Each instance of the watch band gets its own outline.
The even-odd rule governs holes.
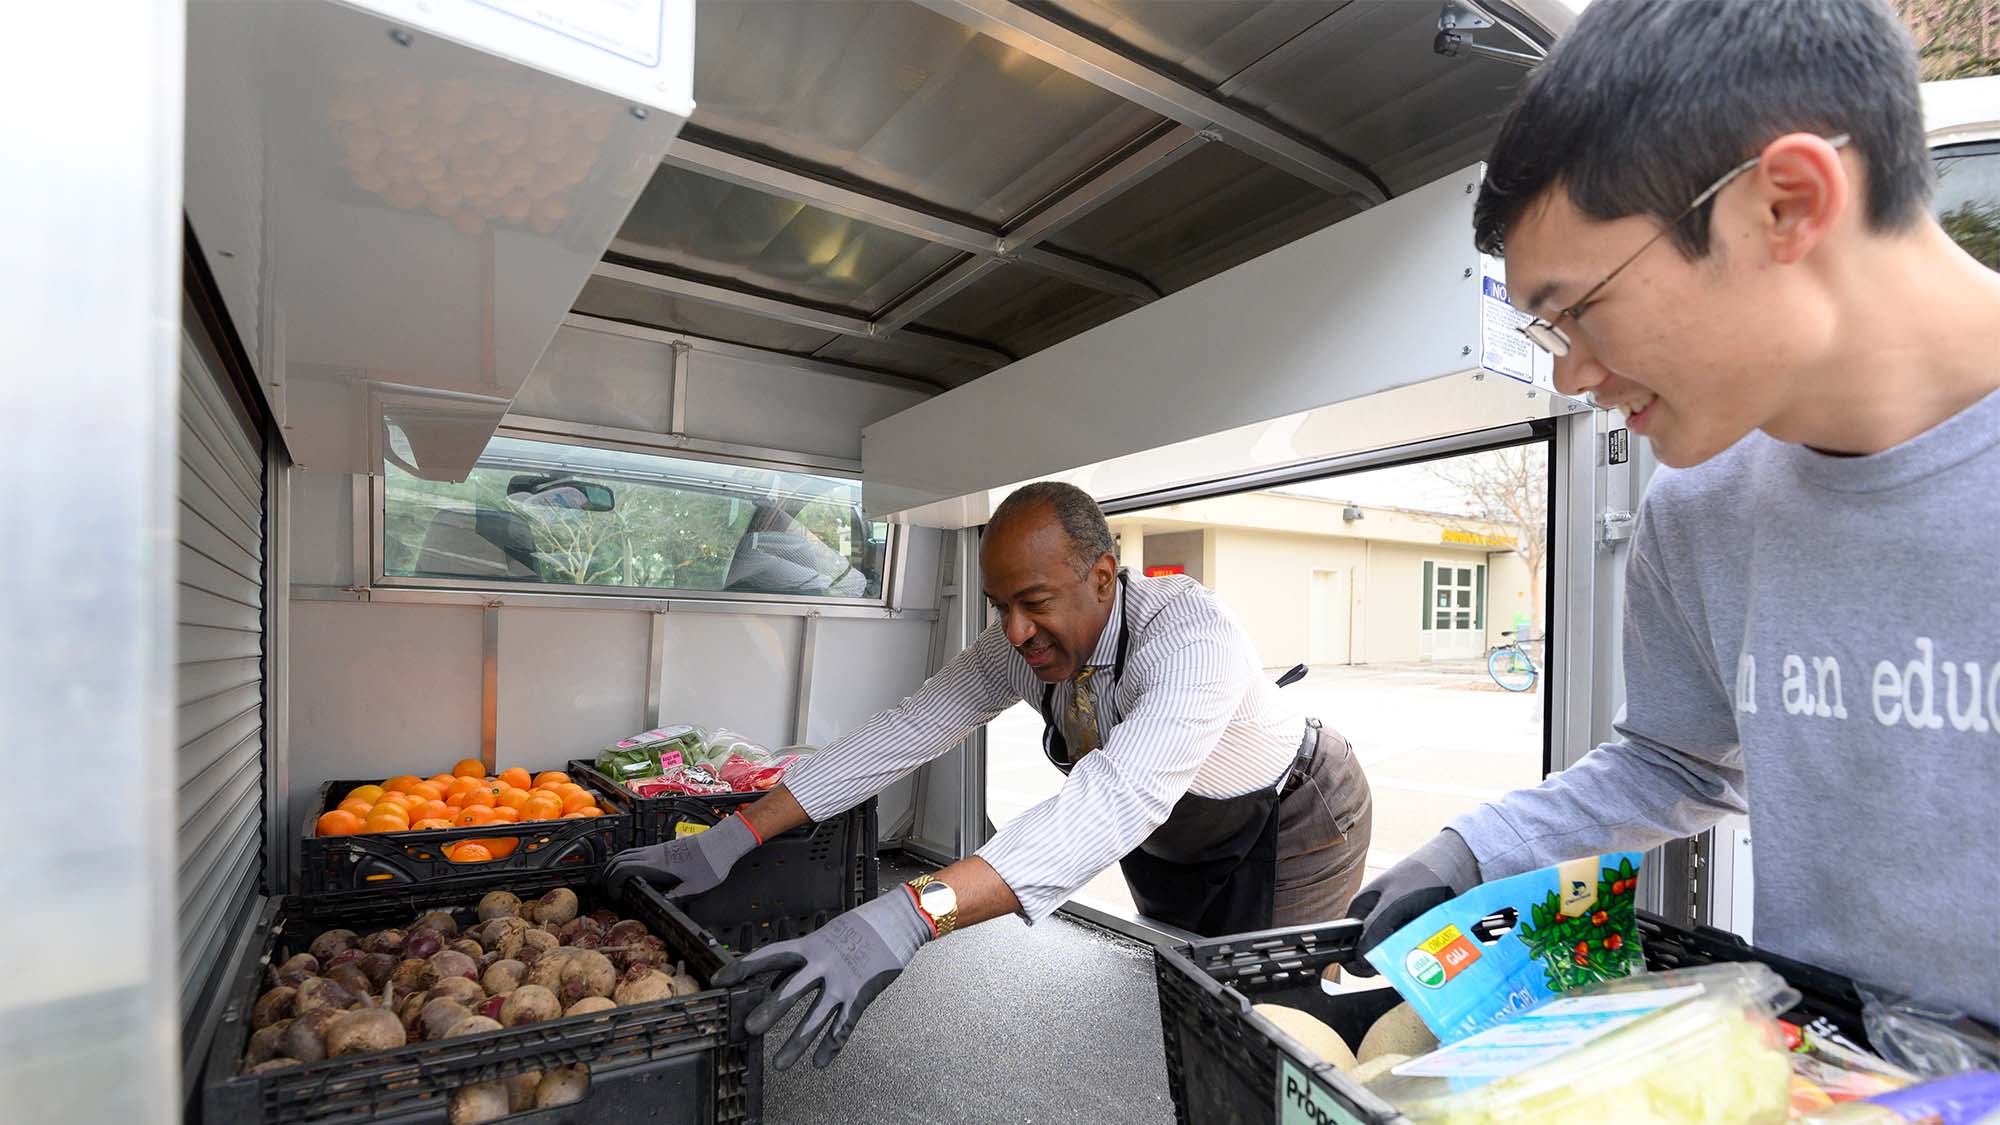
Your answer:
[[[933,916],[924,908],[922,892],[923,888],[933,883],[949,887],[929,874],[924,874],[906,883],[912,894],[920,913],[930,920],[936,936],[940,938],[952,932],[956,927],[958,912],[957,905],[940,916]]]

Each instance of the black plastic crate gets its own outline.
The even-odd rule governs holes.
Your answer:
[[[340,796],[370,782],[334,780],[322,784],[318,801],[304,816],[301,827],[300,866],[291,890],[297,894],[313,896],[397,886],[465,884],[492,887],[520,877],[523,873],[559,870],[578,872],[597,867],[631,843],[633,827],[629,812],[605,807],[603,816],[344,836],[317,836],[314,829],[322,813],[338,806]],[[454,863],[443,849],[462,840],[512,838],[520,841],[512,855],[478,863]]]
[[[330,899],[288,898],[267,903],[241,962],[231,971],[227,1003],[208,1057],[200,1102],[203,1125],[310,1123],[344,1121],[446,1122],[451,1089],[562,1065],[588,1065],[590,1093],[576,1105],[509,1115],[509,1123],[661,1123],[665,1125],[758,1125],[762,1120],[763,1038],[747,1035],[743,1022],[763,991],[760,983],[708,989],[695,995],[292,1067],[257,1076],[237,1073],[248,1043],[250,1011],[264,990],[266,970],[328,928],[368,929],[405,924],[427,910],[450,909],[465,922],[486,888],[399,887]],[[708,980],[733,957],[674,905],[647,888],[634,886],[615,907],[621,914],[645,921],[698,980]],[[585,911],[606,904],[599,889],[566,873],[534,873],[507,886],[525,898],[564,885],[577,892]]]
[[[1156,948],[1156,969],[1168,1073],[1177,1121],[1186,1125],[1263,1125],[1277,1121],[1286,1083],[1308,1088],[1319,1101],[1334,1103],[1361,1122],[1377,1125],[1408,1122],[1397,1110],[1329,1065],[1302,1051],[1250,1008],[1253,1003],[1277,1003],[1307,1012],[1330,1026],[1356,1048],[1374,1021],[1402,1000],[1392,988],[1328,994],[1320,986],[1320,972],[1328,965],[1349,960],[1362,932],[1359,921],[1342,920],[1325,924],[1260,932]],[[1648,968],[1658,971],[1724,961],[1758,961],[1768,965],[1805,997],[1782,1017],[1803,1026],[1820,1021],[1866,1049],[1858,995],[1845,977],[1754,949],[1731,934],[1703,927],[1688,931],[1642,912],[1639,921]]]
[[[873,798],[828,821],[801,826],[765,842],[740,860],[720,887],[680,902],[680,906],[731,950],[743,952],[810,933],[843,912],[878,894],[877,801]],[[630,813],[634,847],[674,840],[682,824],[712,826],[765,794],[639,797],[584,760],[572,760],[566,771],[604,798],[606,807]]]

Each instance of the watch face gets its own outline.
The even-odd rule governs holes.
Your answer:
[[[933,919],[940,918],[956,909],[956,893],[948,886],[942,883],[934,882],[923,887],[920,891],[919,896],[922,907]]]

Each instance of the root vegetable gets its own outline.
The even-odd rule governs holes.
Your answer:
[[[508,915],[491,920],[475,930],[472,935],[488,950],[498,950],[509,935],[525,934],[531,927],[525,920],[513,915]]]
[[[245,1073],[252,1074],[264,1074],[301,1065],[300,1060],[286,1057],[278,1057],[257,1064],[249,1068]]]
[[[412,930],[429,930],[437,933],[446,940],[459,936],[459,927],[456,920],[450,913],[443,911],[433,911],[424,915],[413,925]]]
[[[404,944],[403,955],[406,959],[426,960],[446,947],[445,939],[434,930],[425,929],[413,932]]]
[[[455,950],[444,950],[427,959],[423,983],[426,988],[435,987],[438,982],[453,977],[462,977],[472,981],[477,975],[477,965],[473,958]]]
[[[451,1092],[449,1103],[449,1125],[480,1125],[506,1116],[510,1111],[509,1094],[505,1082],[489,1082],[462,1087]]]
[[[485,970],[480,979],[480,985],[489,994],[497,994],[511,992],[525,982],[527,966],[518,960],[504,959],[495,962]]]
[[[602,944],[607,929],[593,918],[582,917],[574,919],[556,930],[557,937],[566,945],[575,945],[587,938]]]
[[[447,997],[433,997],[424,1006],[418,1020],[425,1040],[435,1040],[443,1038],[458,1022],[471,1016],[471,1012],[465,1005]]]
[[[1381,1055],[1393,1053],[1413,1057],[1427,1053],[1438,1046],[1438,1040],[1408,1002],[1403,1002],[1378,1018],[1365,1035],[1356,1054],[1359,1062],[1367,1062]]]
[[[574,920],[578,916],[579,904],[576,894],[567,888],[556,888],[543,895],[536,903],[536,919],[545,924],[558,925]]]
[[[533,965],[537,959],[550,952],[560,948],[560,941],[547,931],[536,929],[525,933],[521,950],[513,956],[526,964]]]
[[[441,996],[455,1000],[469,1008],[475,1008],[487,999],[487,992],[477,982],[461,977],[450,977],[439,981],[429,992],[431,997],[436,998]]]
[[[562,969],[560,998],[566,1006],[589,996],[609,996],[617,985],[618,975],[610,960],[601,953],[589,950],[571,955]]]
[[[328,964],[335,955],[348,950],[358,948],[358,936],[354,931],[345,929],[335,929],[326,931],[313,940],[307,951],[324,965]]]
[[[545,1072],[538,1086],[534,1104],[537,1109],[574,1104],[581,1101],[587,1094],[589,1086],[589,1076],[587,1066],[579,1064],[561,1067]]]
[[[567,950],[545,952],[529,965],[525,983],[542,987],[554,992],[560,988],[565,965],[572,954]]]
[[[379,988],[387,983],[399,962],[394,955],[384,952],[367,953],[356,964],[374,987]]]
[[[588,917],[597,922],[599,926],[607,930],[621,920],[616,913],[606,908],[600,908],[589,913]]]
[[[366,954],[362,949],[355,947],[339,952],[324,962],[322,975],[331,975],[331,970],[343,965],[358,963]]]
[[[554,993],[545,987],[530,984],[524,985],[509,995],[502,1008],[500,1021],[504,1027],[513,1027],[525,1023],[559,1018],[561,1011]]]
[[[302,1015],[310,1011],[321,1009],[343,1010],[353,1005],[357,998],[355,994],[337,982],[323,977],[312,977],[300,983],[294,1002],[295,1014]]]
[[[1344,1072],[1352,1070],[1357,1064],[1354,1053],[1336,1031],[1310,1014],[1294,1008],[1272,1004],[1257,1004],[1251,1009],[1277,1026],[1279,1030],[1296,1040],[1310,1052]]]
[[[517,916],[522,901],[512,893],[504,891],[493,891],[483,897],[477,907],[477,915],[483,921]]]
[[[250,1037],[245,1058],[246,1065],[253,1065],[281,1055],[282,1038],[292,1021],[287,1018],[255,1031]]]
[[[672,977],[649,966],[638,966],[628,971],[615,987],[613,998],[619,1006],[671,999],[676,995]]]
[[[327,1025],[343,1013],[332,1009],[320,1008],[302,1014],[295,1018],[282,1037],[281,1046],[283,1055],[305,1062],[316,1062],[326,1058],[325,1032]]]
[[[540,1072],[532,1071],[506,1080],[510,1110],[514,1113],[534,1108],[535,1094],[542,1076]]]
[[[251,1024],[253,1028],[261,1030],[291,1017],[294,1013],[294,1003],[297,990],[291,987],[280,986],[269,990],[258,999],[253,1007]]]
[[[464,954],[476,963],[486,952],[483,946],[476,940],[469,938],[459,938],[448,944],[447,948]]]
[[[614,1000],[602,997],[587,997],[574,1003],[565,1010],[564,1016],[574,1016],[604,1011],[613,1010],[617,1005]]]
[[[361,946],[366,952],[400,955],[408,935],[404,930],[393,928],[373,932],[362,939]]]
[[[480,1014],[471,1014],[455,1023],[442,1038],[452,1038],[492,1031],[502,1030],[502,1026],[497,1020]]]
[[[407,1031],[415,1032],[422,1010],[430,998],[427,992],[418,992],[398,1002],[396,1009],[399,1019]]]
[[[651,935],[644,923],[629,919],[616,922],[607,928],[606,937],[612,942],[619,945],[628,945]]]
[[[349,963],[335,966],[329,971],[327,979],[339,985],[353,996],[358,997],[374,992],[374,984],[357,964]]]
[[[343,1013],[328,1023],[324,1034],[327,1056],[334,1058],[371,1051],[392,1049],[407,1044],[406,1030],[391,1012],[377,1008]]]
[[[390,975],[389,982],[398,992],[415,992],[424,988],[427,962],[417,959],[407,959],[398,963]]]
[[[301,953],[289,958],[273,971],[272,978],[275,986],[295,987],[302,981],[319,973],[320,967],[318,959],[307,953]]]
[[[507,999],[511,993],[501,993],[492,996],[483,1002],[477,1010],[477,1014],[498,1021]]]
[[[671,976],[675,995],[680,996],[693,995],[702,991],[702,986],[693,976],[686,972],[684,961],[675,965],[675,970]]]

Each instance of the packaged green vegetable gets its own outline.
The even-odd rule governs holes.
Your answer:
[[[1411,1005],[1445,1045],[1505,1021],[1577,988],[1625,977],[1645,970],[1634,901],[1642,855],[1628,852],[1591,857],[1486,883],[1423,914],[1367,952],[1366,957]]]
[[[602,750],[595,763],[598,769],[614,780],[623,782],[636,778],[654,777],[695,757],[706,743],[706,734],[698,727],[686,723],[654,729],[632,736]]]

